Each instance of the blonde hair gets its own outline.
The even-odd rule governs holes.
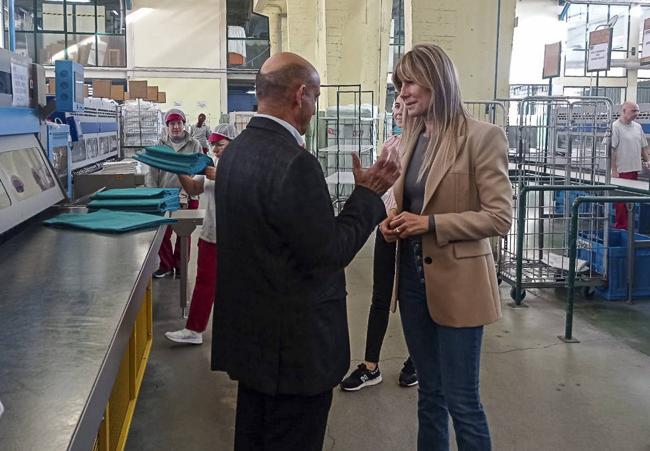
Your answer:
[[[418,174],[418,182],[430,171],[435,155],[439,152],[457,151],[457,136],[464,132],[468,118],[468,114],[463,104],[457,74],[453,63],[447,54],[439,47],[433,44],[422,44],[416,46],[402,57],[396,66],[393,75],[393,84],[399,92],[404,82],[412,82],[428,90],[431,94],[431,101],[424,116],[409,117],[407,110],[403,110],[403,136],[401,142],[404,149],[410,149],[415,146],[421,133],[425,131],[425,123],[433,123],[432,132],[425,153],[424,160]]]

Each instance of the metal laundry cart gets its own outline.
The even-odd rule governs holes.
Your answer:
[[[512,286],[511,295],[516,305],[521,305],[526,293],[525,288],[565,287],[569,267],[569,243],[570,207],[576,198],[583,195],[605,195],[614,187],[607,185],[609,181],[610,138],[613,105],[606,97],[527,97],[517,103],[518,115],[515,141],[517,146],[510,162],[510,174],[515,196],[514,221],[501,252],[498,271],[500,278]],[[605,207],[598,203],[586,203],[580,208],[578,220],[581,232],[590,236],[601,236],[607,246],[609,216]],[[583,287],[587,295],[592,294],[594,286],[604,283],[603,276],[593,271],[593,261],[578,261],[576,287]]]

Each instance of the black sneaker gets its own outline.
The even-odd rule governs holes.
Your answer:
[[[410,387],[418,384],[418,380],[415,368],[412,361],[409,357],[404,363],[404,365],[400,373],[398,381],[399,385],[403,387]]]
[[[173,274],[173,270],[171,269],[167,269],[159,268],[152,274],[154,278],[163,278],[169,275],[171,275]]]
[[[382,377],[378,366],[372,371],[368,370],[365,364],[362,363],[346,378],[340,383],[341,389],[345,391],[357,391],[365,387],[378,384],[382,382]]]

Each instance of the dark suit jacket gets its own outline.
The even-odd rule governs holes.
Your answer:
[[[365,242],[375,226],[385,215],[385,209],[379,195],[361,186],[355,189],[339,216],[335,216],[321,168],[316,158],[297,144],[295,138],[281,125],[267,118],[255,117],[248,126],[228,147],[219,161],[216,183],[216,212],[218,267],[217,293],[214,308],[212,354],[212,369],[225,371],[234,379],[250,388],[269,395],[282,394],[314,395],[330,389],[340,382],[349,366],[349,342],[345,299],[346,295],[344,270]]]

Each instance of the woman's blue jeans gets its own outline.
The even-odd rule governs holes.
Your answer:
[[[479,394],[480,353],[483,327],[455,328],[438,325],[432,319],[427,308],[421,245],[420,240],[406,240],[401,243],[399,282],[399,306],[406,342],[417,372],[419,381],[418,422],[418,451],[449,450],[448,417],[452,418],[459,451],[474,450],[484,451],[492,449],[488,425]]]

